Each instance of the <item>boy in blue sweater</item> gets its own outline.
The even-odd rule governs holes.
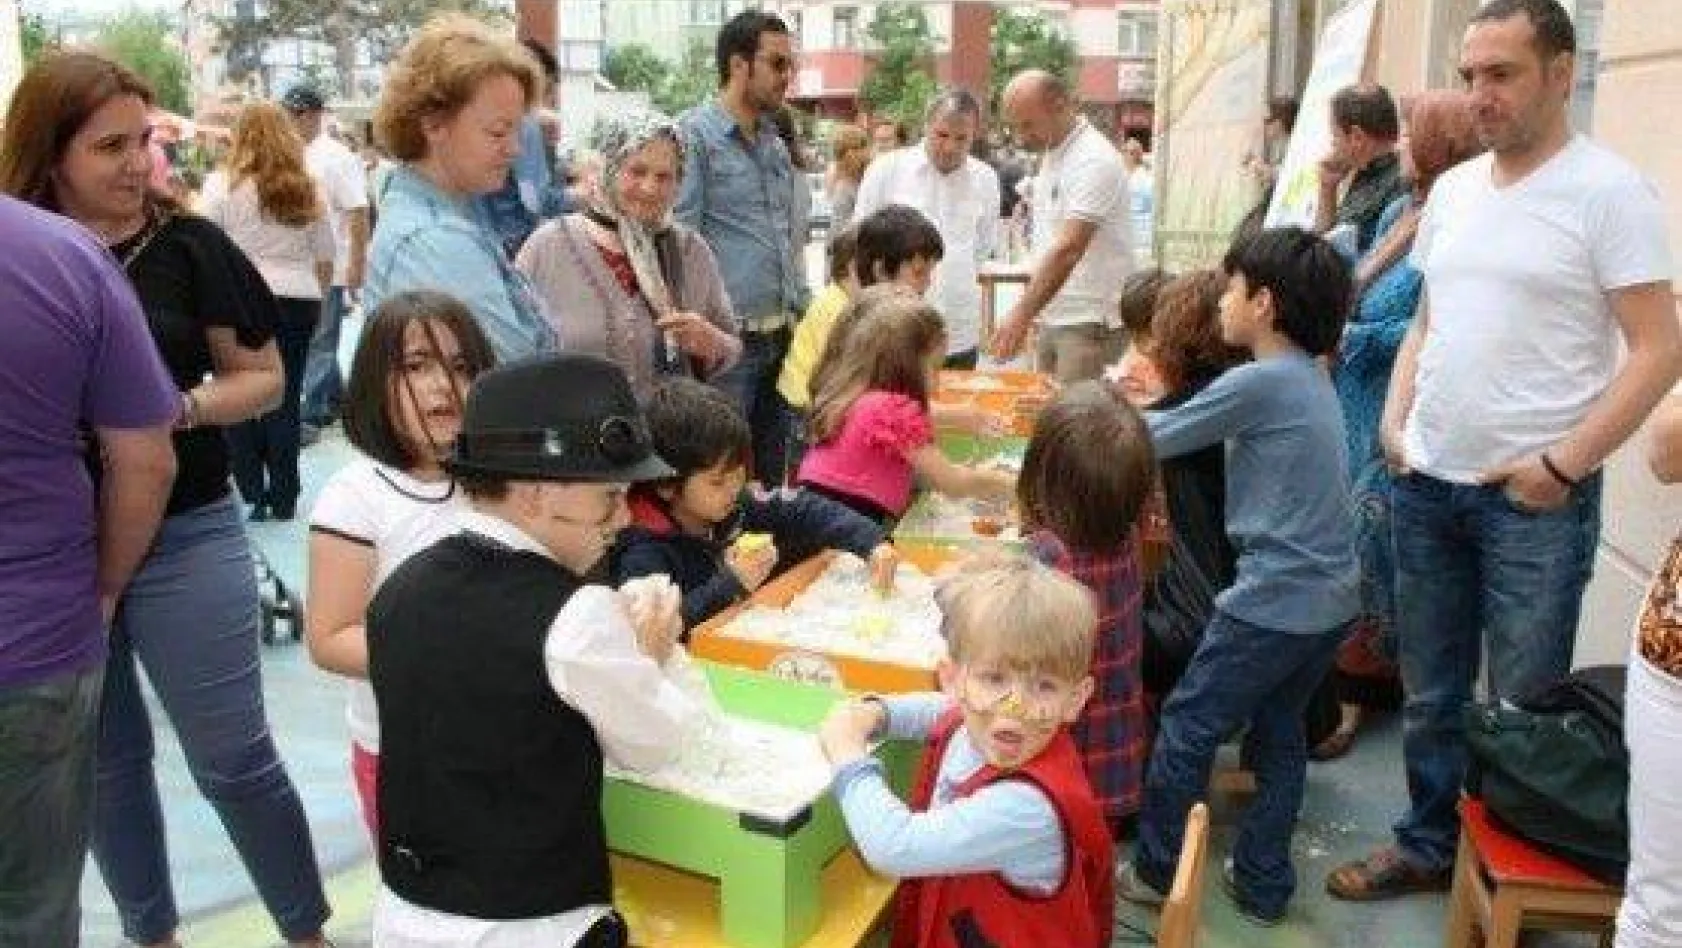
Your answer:
[[[731,401],[718,390],[692,379],[676,378],[658,385],[645,408],[655,452],[676,471],[675,477],[634,488],[628,500],[634,523],[622,531],[609,559],[616,583],[645,575],[666,574],[681,588],[685,641],[689,631],[754,591],[775,574],[829,548],[847,551],[869,560],[878,586],[891,587],[897,557],[879,526],[829,498],[798,490],[780,490],[761,496],[745,490],[752,439],[748,424]]]
[[[1230,281],[1221,302],[1221,332],[1227,343],[1251,350],[1255,361],[1233,368],[1178,408],[1146,414],[1158,458],[1167,459],[1226,442],[1227,532],[1237,552],[1236,580],[1215,599],[1216,610],[1188,667],[1162,710],[1159,734],[1147,771],[1135,861],[1120,873],[1118,893],[1133,902],[1159,902],[1172,881],[1188,809],[1206,793],[1218,744],[1247,724],[1243,756],[1257,776],[1258,793],[1244,815],[1225,879],[1242,916],[1262,925],[1280,921],[1296,884],[1289,843],[1302,798],[1307,759],[1303,719],[1305,704],[1328,669],[1358,607],[1358,577],[1343,421],[1336,392],[1318,359],[1337,346],[1352,297],[1348,267],[1331,244],[1295,227],[1268,230],[1238,241],[1222,263]]]

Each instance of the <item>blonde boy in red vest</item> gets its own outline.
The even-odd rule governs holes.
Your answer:
[[[943,582],[938,594],[951,658],[938,669],[943,693],[873,697],[840,706],[825,723],[820,739],[835,770],[834,790],[860,854],[874,870],[904,879],[896,910],[893,948],[1010,948],[1038,945],[1102,948],[1110,943],[1113,909],[1113,843],[1068,730],[1093,691],[1090,664],[1098,616],[1089,590],[1060,573],[1019,556],[976,563]],[[868,741],[881,738],[929,740],[909,804],[887,786],[881,763],[868,753]]]

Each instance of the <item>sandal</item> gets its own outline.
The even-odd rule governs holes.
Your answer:
[[[1326,879],[1326,890],[1331,896],[1345,901],[1364,902],[1386,900],[1416,893],[1448,891],[1451,884],[1451,872],[1448,868],[1434,871],[1421,870],[1409,865],[1396,847],[1388,847],[1374,852],[1362,859],[1350,862],[1336,868]]]
[[[1351,727],[1339,726],[1334,732],[1308,751],[1308,759],[1317,762],[1325,762],[1344,757],[1353,747],[1359,726]]]

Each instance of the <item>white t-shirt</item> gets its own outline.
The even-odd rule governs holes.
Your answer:
[[[311,531],[327,533],[373,549],[376,558],[370,599],[389,575],[409,557],[457,531],[459,516],[469,508],[453,482],[421,482],[404,473],[360,456],[337,472],[323,488],[310,515]],[[353,743],[371,753],[379,752],[379,732],[377,708],[371,686],[364,680],[350,681],[346,718]]]
[[[1429,305],[1428,330],[1419,356],[1414,401],[1403,434],[1409,464],[1420,471],[1450,482],[1474,483],[1483,471],[1549,447],[1576,426],[1613,379],[1619,362],[1621,333],[1607,297],[1608,291],[1671,279],[1672,262],[1664,225],[1664,207],[1655,189],[1632,165],[1581,135],[1520,182],[1498,189],[1493,182],[1493,158],[1488,153],[1452,169],[1437,181],[1421,219],[1412,260],[1424,275]]]
[[[948,352],[957,353],[978,347],[981,293],[978,283],[979,268],[999,248],[1001,229],[999,210],[1001,201],[998,175],[985,163],[971,156],[951,174],[942,174],[929,159],[925,146],[921,144],[884,154],[870,163],[859,188],[852,220],[856,221],[889,204],[912,206],[929,218],[941,235],[944,251],[927,296],[943,315],[948,335]]]
[[[1040,321],[1045,327],[1099,324],[1114,328],[1120,325],[1119,305],[1123,281],[1134,270],[1131,246],[1131,212],[1126,172],[1119,153],[1107,139],[1082,116],[1064,141],[1044,154],[1032,186],[1032,230],[1033,266],[1037,268],[1067,220],[1080,220],[1098,225],[1090,244],[1060,290],[1044,308]]]
[[[272,293],[279,297],[306,300],[320,300],[322,288],[314,269],[318,262],[335,260],[335,235],[329,218],[324,214],[311,224],[296,226],[279,223],[263,212],[255,182],[246,179],[230,194],[226,174],[218,170],[206,179],[201,198],[201,210],[204,216],[221,227],[258,269]]]
[[[349,231],[344,219],[348,212],[369,206],[366,174],[361,160],[347,147],[324,132],[306,146],[305,159],[307,169],[323,191],[336,240],[334,286],[344,286],[349,258]]]

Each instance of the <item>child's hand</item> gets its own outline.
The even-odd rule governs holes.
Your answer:
[[[774,542],[767,537],[763,543],[749,544],[742,542],[745,537],[732,544],[725,554],[725,561],[743,587],[750,592],[756,591],[767,579],[777,563],[779,554]]]
[[[641,650],[658,664],[665,664],[683,631],[681,612],[681,591],[667,576],[649,576],[630,581],[619,587]]]
[[[884,543],[877,546],[871,553],[869,560],[873,588],[885,597],[893,592],[896,572],[901,558],[896,549],[890,544]]]
[[[1002,419],[973,404],[945,406],[938,410],[937,422],[940,426],[979,437],[997,437],[1008,433],[1008,427]]]
[[[871,735],[885,723],[885,710],[879,701],[849,700],[836,705],[822,724],[819,733],[820,745],[832,766],[836,767],[868,755],[868,742]]]

